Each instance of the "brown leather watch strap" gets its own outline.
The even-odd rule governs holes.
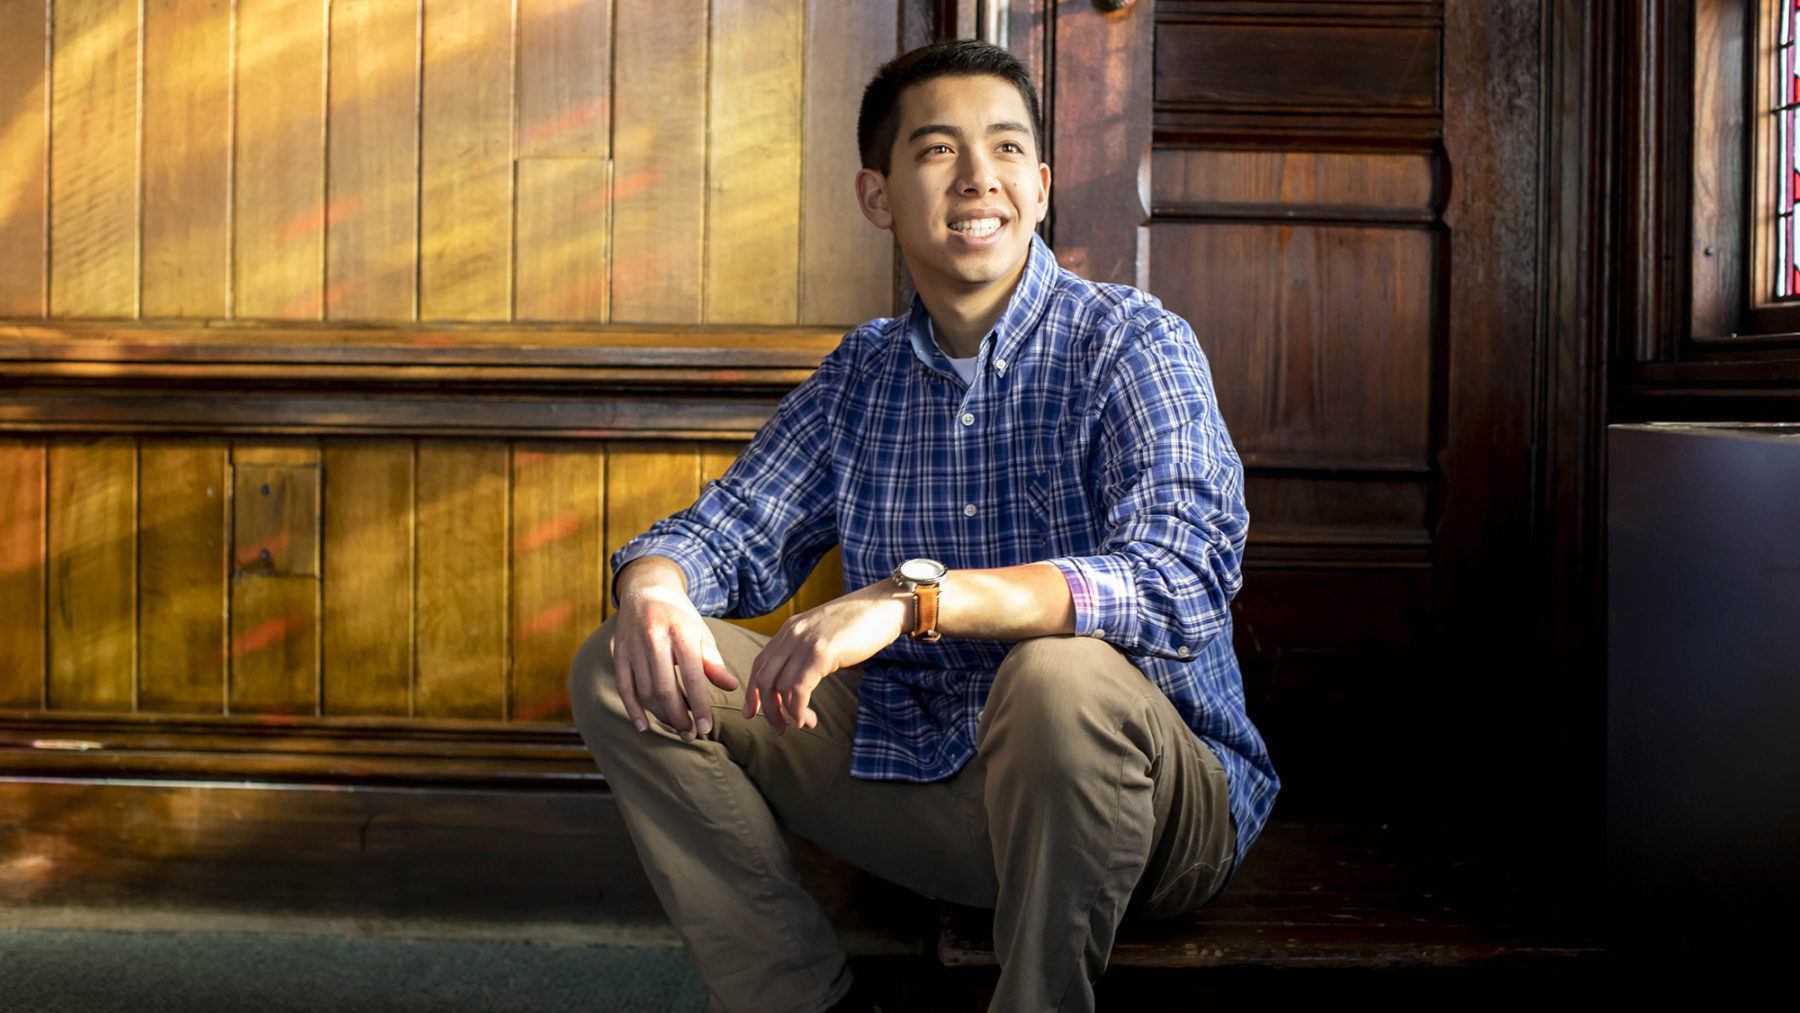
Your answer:
[[[942,637],[937,629],[938,619],[938,596],[940,588],[935,584],[919,584],[914,587],[916,610],[914,629],[910,633],[911,638],[924,642],[936,642]]]

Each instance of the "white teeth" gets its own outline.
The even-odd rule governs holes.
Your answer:
[[[995,217],[963,221],[949,224],[951,229],[973,237],[981,237],[993,234],[1001,228],[1001,220]]]

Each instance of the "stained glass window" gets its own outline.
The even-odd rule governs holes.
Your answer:
[[[1777,213],[1775,251],[1775,293],[1778,298],[1790,298],[1800,295],[1800,216],[1796,216],[1796,204],[1800,199],[1800,166],[1796,162],[1797,135],[1796,110],[1800,108],[1800,60],[1796,59],[1796,25],[1800,0],[1777,0],[1778,16],[1775,69],[1771,107],[1776,120],[1775,177]]]

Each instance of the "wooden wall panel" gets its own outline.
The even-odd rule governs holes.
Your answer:
[[[329,202],[325,218],[327,267],[324,315],[336,319],[410,321],[416,316],[419,125],[418,92],[419,79],[418,6],[405,0],[335,0],[331,9],[329,125],[327,165]]]
[[[140,444],[140,488],[137,523],[139,544],[138,580],[139,710],[218,713],[222,707],[227,653],[225,622],[229,599],[230,469],[227,445],[221,441],[155,440]]]
[[[608,210],[608,163],[601,158],[527,158],[518,164],[518,270],[515,318],[521,320],[600,321],[606,319],[608,298],[607,232]]]
[[[130,0],[64,0],[54,5],[53,100],[51,136],[51,315],[84,317],[127,317],[136,313],[138,265],[138,10]]]
[[[1152,193],[1159,215],[1165,206],[1196,203],[1287,204],[1369,209],[1408,209],[1430,215],[1434,193],[1434,170],[1432,156],[1418,152],[1397,154],[1166,148],[1155,151],[1152,161]]]
[[[1342,27],[1326,25],[1214,24],[1165,23],[1156,27],[1155,96],[1158,102],[1184,103],[1433,109],[1437,106],[1440,32],[1424,27]]]
[[[575,652],[603,620],[605,458],[602,448],[592,445],[526,442],[514,445],[511,493],[513,512],[513,660],[509,716],[515,720],[570,722],[566,684]]]
[[[0,316],[40,316],[46,311],[45,254],[48,164],[47,94],[49,83],[46,61],[49,8],[43,4],[0,4]]]
[[[147,0],[144,7],[143,98],[143,253],[140,312],[147,317],[223,317],[227,311],[227,201],[230,166],[231,0]]]
[[[1211,361],[1219,403],[1240,454],[1251,464],[1424,468],[1430,461],[1431,298],[1435,261],[1433,233],[1422,229],[1161,224],[1152,229],[1153,290],[1192,324]]]
[[[319,690],[319,567],[320,486],[319,451],[316,444],[296,442],[277,444],[239,443],[233,447],[233,525],[229,710],[234,713],[316,714]]]
[[[800,218],[799,322],[850,326],[894,312],[893,279],[896,250],[890,233],[872,228],[862,217],[855,198],[854,179],[861,163],[856,141],[856,121],[863,86],[885,61],[896,55],[898,18],[895,0],[879,0],[853,5],[826,0],[807,0],[804,69],[804,118]]]
[[[605,486],[609,493],[606,503],[605,530],[605,550],[608,557],[626,542],[649,529],[653,523],[693,503],[701,488],[700,446],[692,443],[648,442],[612,442],[607,446]],[[604,602],[606,615],[613,612],[610,565],[605,572]]]
[[[323,596],[324,604],[321,712],[328,715],[409,715],[412,709],[415,573],[414,565],[415,449],[411,440],[330,440],[323,445]]]
[[[235,247],[233,253],[235,315],[253,318],[318,319],[323,312],[325,199],[324,86],[325,7],[315,0],[238,0],[236,54]]]
[[[612,0],[517,0],[520,63],[518,73],[518,151],[521,158],[605,158],[609,154],[610,108],[609,84]]]
[[[698,323],[701,318],[701,283],[705,241],[705,167],[708,34],[707,0],[674,0],[660,5],[622,3],[616,13],[617,46],[614,73],[614,172],[612,319],[619,322]]]
[[[45,667],[46,496],[46,450],[40,443],[10,439],[0,440],[0,708],[37,708],[44,705]]]
[[[802,30],[804,0],[714,0],[710,87],[710,121],[706,237],[705,319],[712,323],[796,323],[798,295],[802,79],[804,48]]]
[[[422,94],[420,317],[431,320],[504,320],[511,314],[512,246],[513,30],[510,5],[476,0],[425,0]]]
[[[47,645],[49,665],[46,706],[60,710],[129,711],[134,708],[136,593],[137,452],[132,439],[114,437],[95,440],[58,440],[48,450],[49,507],[47,533],[49,559]]]
[[[507,700],[508,646],[509,451],[505,444],[421,440],[417,472],[417,656],[414,712],[417,716],[504,719]]]

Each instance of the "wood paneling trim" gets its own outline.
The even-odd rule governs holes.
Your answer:
[[[538,366],[689,367],[718,370],[815,367],[842,339],[842,329],[822,327],[521,327],[369,328],[314,326],[282,327],[107,325],[0,322],[0,363],[24,361],[93,361],[119,364],[168,362],[231,363]]]
[[[1156,105],[1164,109],[1184,106],[1327,110],[1396,111],[1436,110],[1439,106],[1441,33],[1433,28],[1374,26],[1340,27],[1311,22],[1301,25],[1200,25],[1176,21],[1158,25],[1155,70]]]
[[[1431,208],[1388,208],[1341,204],[1240,203],[1213,201],[1170,201],[1156,203],[1152,208],[1155,219],[1167,221],[1214,222],[1235,222],[1311,226],[1345,225],[1418,227],[1429,226],[1436,221],[1437,213]]]
[[[1275,24],[1298,22],[1308,25],[1371,25],[1429,27],[1440,26],[1443,21],[1443,0],[1426,0],[1422,2],[1383,2],[1377,0],[1191,0],[1157,0],[1156,17],[1159,24],[1174,23],[1230,24],[1234,23]]]

